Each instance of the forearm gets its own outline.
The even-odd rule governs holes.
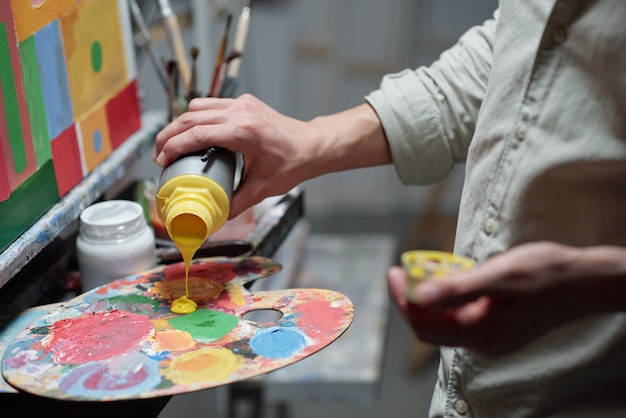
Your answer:
[[[308,122],[313,137],[311,151],[314,155],[310,160],[314,163],[314,171],[310,177],[332,172],[382,165],[391,163],[391,155],[384,131],[376,113],[369,104],[365,103],[355,107],[335,114],[318,117]]]

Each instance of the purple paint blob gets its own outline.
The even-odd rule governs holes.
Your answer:
[[[257,355],[269,358],[288,358],[295,355],[306,347],[306,340],[302,333],[293,328],[277,327],[270,327],[272,328],[259,329],[254,335],[250,341],[250,346]]]
[[[140,353],[130,353],[107,361],[87,363],[74,369],[62,379],[59,386],[62,390],[79,398],[90,399],[103,399],[119,393],[125,396],[138,395],[157,386],[161,381],[158,362],[152,360]]]

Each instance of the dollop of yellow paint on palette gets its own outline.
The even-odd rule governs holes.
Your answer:
[[[195,312],[197,308],[197,304],[193,300],[189,299],[187,295],[185,295],[175,300],[174,300],[171,306],[171,312],[181,314],[186,314]]]
[[[235,371],[242,366],[243,360],[241,356],[234,354],[231,350],[221,347],[213,347],[185,353],[175,359],[170,363],[169,367],[162,372],[164,376],[176,384],[183,385],[188,385],[197,382],[203,382],[210,381],[223,382]]]

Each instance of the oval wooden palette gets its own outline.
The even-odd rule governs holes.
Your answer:
[[[343,294],[325,289],[293,289],[270,291],[249,291],[243,285],[248,281],[267,277],[281,270],[281,265],[270,259],[261,257],[207,258],[195,260],[190,267],[189,282],[190,297],[198,303],[198,310],[192,314],[178,315],[170,311],[171,302],[185,293],[184,263],[172,264],[114,281],[77,297],[46,314],[19,334],[7,348],[2,359],[2,374],[6,381],[15,388],[41,396],[66,400],[103,401],[160,397],[200,390],[239,381],[275,370],[298,361],[320,350],[338,338],[351,324],[354,311],[353,303]],[[249,319],[252,312],[272,310],[280,317],[259,322]]]

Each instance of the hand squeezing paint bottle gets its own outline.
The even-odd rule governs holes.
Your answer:
[[[164,224],[170,237],[182,255],[185,264],[186,294],[172,303],[171,310],[176,313],[193,313],[198,305],[189,298],[188,282],[189,266],[195,253],[209,236],[221,228],[227,220],[234,186],[234,177],[236,165],[236,157],[234,153],[222,148],[211,148],[207,153],[203,152],[185,155],[165,168],[161,174],[156,201],[158,216]]]

